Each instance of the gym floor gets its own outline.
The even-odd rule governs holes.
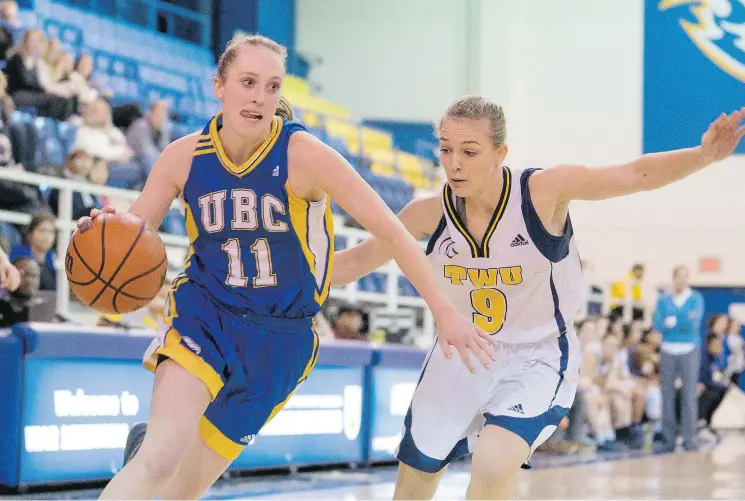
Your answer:
[[[543,454],[534,456],[534,469],[520,472],[516,499],[745,499],[745,434],[732,432],[724,435],[718,444],[706,451],[650,455],[634,452],[600,456],[588,453],[568,457]],[[395,466],[389,465],[358,469],[338,469],[276,474],[255,474],[221,480],[206,494],[205,499],[228,500],[255,499],[287,499],[351,501],[365,499],[383,500],[392,498],[396,471]],[[436,495],[436,499],[464,499],[469,477],[467,461],[451,465]],[[98,496],[100,487],[80,490],[48,490],[30,493],[0,496],[0,500],[23,499],[91,499]]]

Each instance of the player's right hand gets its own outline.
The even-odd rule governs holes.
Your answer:
[[[444,354],[448,359],[452,358],[453,347],[458,351],[464,363],[471,373],[476,373],[475,368],[470,359],[469,351],[473,353],[483,366],[490,369],[492,360],[496,360],[493,348],[492,338],[484,331],[475,325],[463,315],[454,312],[436,320],[438,341]]]
[[[95,208],[91,209],[90,216],[85,216],[81,218],[77,221],[77,227],[78,231],[82,233],[88,230],[92,226],[92,222],[99,214],[104,213],[114,214],[116,211],[112,206],[106,206],[101,209]]]

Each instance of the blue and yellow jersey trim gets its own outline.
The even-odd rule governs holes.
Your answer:
[[[222,112],[213,118],[209,125],[209,134],[206,136],[200,136],[195,154],[205,154],[201,152],[215,153],[220,163],[227,171],[236,176],[241,178],[253,171],[266,157],[272,149],[279,138],[283,127],[283,118],[276,116],[272,119],[269,135],[249,159],[241,165],[237,165],[230,160],[225,151],[218,133],[218,122],[222,117]],[[209,141],[201,142],[203,137],[209,137]]]
[[[298,238],[304,256],[316,281],[315,300],[320,305],[324,304],[329,294],[334,255],[333,220],[329,197],[325,197],[321,201],[310,202],[297,196],[292,190],[288,181],[285,186],[288,194],[289,214],[292,227]]]
[[[503,175],[503,187],[498,201],[496,207],[480,245],[468,229],[466,225],[457,212],[455,207],[452,189],[448,183],[444,186],[443,197],[447,213],[456,228],[464,238],[468,244],[471,251],[471,257],[476,258],[490,258],[489,246],[490,240],[499,222],[503,216],[508,203],[512,185],[512,175],[509,167],[503,167],[502,171]]]

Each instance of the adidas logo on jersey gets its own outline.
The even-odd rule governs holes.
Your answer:
[[[529,244],[529,241],[524,238],[521,234],[518,234],[515,238],[511,243],[511,247],[515,247]]]
[[[245,444],[249,444],[253,441],[254,437],[254,435],[249,435],[242,437],[240,440],[240,442]]]
[[[524,415],[525,413],[523,408],[521,404],[517,404],[507,409],[507,411],[514,412]]]
[[[272,172],[272,176],[274,177],[278,177],[279,175],[279,166],[276,166]]]

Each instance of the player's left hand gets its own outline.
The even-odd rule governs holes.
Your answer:
[[[436,320],[438,341],[446,359],[452,358],[452,346],[457,350],[466,366],[471,373],[477,372],[470,359],[469,352],[477,358],[485,368],[490,369],[492,360],[496,360],[493,350],[493,342],[490,336],[464,316],[455,312]]]
[[[0,259],[0,285],[7,290],[11,292],[15,291],[20,286],[20,274],[17,268],[4,257]]]
[[[711,124],[707,131],[703,134],[700,148],[701,154],[707,161],[712,162],[720,161],[732,154],[742,138],[745,134],[745,126],[739,126],[745,116],[745,107],[728,115],[724,113]]]

